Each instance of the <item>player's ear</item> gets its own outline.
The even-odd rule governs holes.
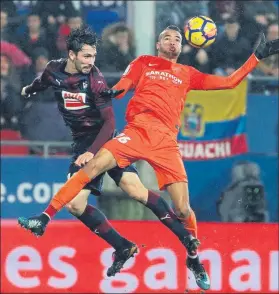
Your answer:
[[[161,43],[157,42],[156,45],[156,49],[159,50],[159,44]]]
[[[68,55],[70,60],[73,61],[74,61],[74,60],[76,56],[77,55],[73,52],[75,51],[70,50],[69,51]]]

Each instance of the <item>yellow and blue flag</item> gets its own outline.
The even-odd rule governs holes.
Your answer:
[[[246,135],[246,109],[247,81],[244,81],[235,88],[230,90],[206,91],[191,91],[188,95],[185,103],[184,110],[181,116],[181,126],[178,138],[179,147],[184,160],[200,160],[224,158],[240,154],[246,153],[248,150]]]

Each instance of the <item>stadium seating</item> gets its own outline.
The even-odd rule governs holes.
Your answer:
[[[29,149],[27,146],[7,145],[2,145],[1,143],[1,155],[25,155],[29,154]],[[21,138],[20,132],[13,130],[9,129],[5,129],[0,131],[1,141],[3,140],[16,141],[22,141],[22,136]]]

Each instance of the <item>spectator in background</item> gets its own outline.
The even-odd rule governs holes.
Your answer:
[[[77,15],[74,21],[78,21],[82,24],[81,18],[79,14],[79,10],[74,8],[73,1],[63,1],[65,0],[58,1],[54,1],[37,1],[35,8],[38,12],[41,18],[42,22],[42,26],[45,28],[48,39],[52,46],[49,50],[49,55],[50,59],[56,59],[64,56],[65,47],[64,34],[68,35],[70,29],[69,28],[68,23],[72,16]],[[55,46],[53,46],[56,42],[58,38],[58,44]],[[62,48],[58,47],[61,46]]]
[[[220,75],[229,75],[234,72],[237,68],[241,66],[251,53],[250,50],[249,42],[244,38],[239,35],[240,25],[236,19],[231,18],[226,21],[224,34],[221,37],[215,44],[213,44],[210,52],[212,63],[213,69],[213,73]]]
[[[61,24],[60,29],[59,27],[56,43],[57,48],[58,52],[58,57],[61,58],[61,57],[66,58],[68,54],[66,42],[67,37],[73,29],[80,28],[83,24],[82,18],[80,14],[76,11],[72,10],[71,14],[68,15],[67,21],[65,24]]]
[[[14,43],[14,39],[8,24],[8,13],[7,11],[2,9],[2,6],[1,8],[1,17],[0,22],[1,36],[1,40],[8,41],[6,42]]]
[[[250,41],[251,47],[255,47],[257,41],[261,33],[266,31],[270,22],[278,21],[278,9],[273,1],[266,1],[258,0],[254,1],[240,1],[243,5],[243,12],[241,22],[243,28],[240,34]]]
[[[34,11],[31,11],[27,18],[27,31],[22,37],[19,41],[19,44],[22,49],[27,55],[31,57],[31,58],[34,63],[34,52],[35,48],[41,47],[48,48],[53,45],[48,39],[45,31],[41,26],[41,19],[37,11],[33,10]]]
[[[15,4],[14,1],[8,1],[2,0],[1,3],[1,12],[2,10],[6,12],[8,20],[8,24],[9,32],[11,33],[10,37],[13,38],[8,41],[13,42],[14,42],[13,35],[14,35],[19,24],[22,20],[22,17],[17,14],[17,9]],[[1,15],[1,23],[2,21],[2,13]]]
[[[15,66],[19,68],[26,67],[24,66],[29,67],[32,63],[31,59],[15,44],[14,44],[1,40],[0,44],[1,48],[1,53],[8,56],[11,61],[13,66]]]
[[[237,2],[233,0],[225,0],[221,1],[215,0],[211,0],[208,4],[209,14],[212,19],[220,26],[224,25],[227,20],[233,17],[238,18],[240,10],[240,7],[239,7]]]
[[[55,25],[58,27],[62,24],[66,23],[68,18],[75,13],[80,13],[75,8],[72,2],[74,1],[65,0],[61,0],[57,1],[49,0],[51,1],[37,1],[36,5],[36,9],[40,15],[42,20],[42,23],[44,27],[48,27],[50,25]]]
[[[134,39],[131,31],[125,24],[121,23],[116,23],[105,28],[102,35],[102,43],[98,52],[98,57],[97,66],[104,72],[108,71],[113,72],[124,71],[129,64],[135,57],[135,50]]]
[[[274,1],[269,1],[255,0],[253,1],[244,1],[244,15],[246,19],[252,19],[257,23],[263,28],[267,28],[268,24],[277,20],[278,22],[278,7],[276,7]]]
[[[183,27],[185,20],[198,15],[208,15],[208,1],[179,1],[176,0],[172,1],[156,1],[156,35],[158,35],[163,29],[169,25],[175,25],[181,28]]]
[[[256,69],[253,73],[255,75],[261,75],[263,74],[278,77],[279,73],[279,61],[278,54],[276,54],[266,59],[261,61]],[[268,26],[267,33],[266,37],[268,41],[274,40],[279,38],[279,26],[277,22],[273,22],[275,23],[272,23]]]
[[[51,141],[71,141],[71,135],[60,114],[57,107],[56,99],[51,88],[38,93],[26,102],[24,109],[20,118],[20,130],[23,136],[28,140]],[[24,84],[30,84],[36,77],[40,76],[49,60],[47,50],[44,48],[36,48],[34,51],[34,66],[28,77],[24,80]],[[41,148],[34,148],[32,152],[41,152]]]
[[[21,86],[19,82],[20,79],[18,73],[15,68],[12,64],[8,56],[1,53],[1,129],[8,128],[18,130],[18,116],[22,108],[22,103],[20,94]]]

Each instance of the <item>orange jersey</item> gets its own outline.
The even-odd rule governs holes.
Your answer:
[[[135,92],[128,105],[126,113],[126,119],[128,123],[133,121],[138,114],[142,114],[146,121],[150,121],[150,117],[154,117],[169,128],[172,132],[177,133],[180,126],[180,115],[183,109],[187,93],[191,90],[211,90],[232,88],[241,82],[246,75],[256,67],[258,61],[253,53],[243,66],[228,77],[222,77],[203,73],[190,66],[183,65],[171,62],[161,57],[143,55],[139,57],[130,63],[118,84],[113,87],[115,89],[125,89],[125,92],[117,98],[122,98],[129,89],[134,88]]]

